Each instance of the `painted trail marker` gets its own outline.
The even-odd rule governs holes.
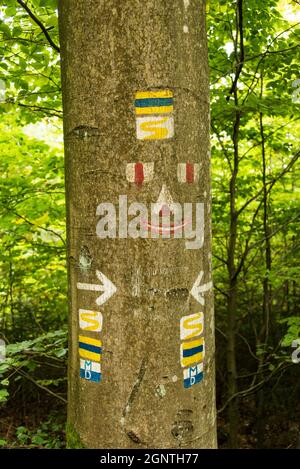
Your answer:
[[[116,286],[101,272],[97,270],[96,274],[98,278],[102,283],[103,284],[93,284],[77,282],[77,289],[81,290],[94,291],[99,291],[103,292],[96,300],[96,304],[100,306],[107,302],[113,295],[117,290]]]
[[[197,336],[202,334],[204,326],[204,316],[202,312],[182,317],[180,323],[180,339],[183,340],[191,339],[197,337]]]
[[[139,162],[135,163],[128,163],[126,167],[126,178],[128,182],[135,183],[138,185],[149,182],[153,179],[154,171],[154,163],[144,163]]]
[[[89,381],[98,382],[102,381],[101,380],[101,364],[99,363],[88,360],[80,359],[80,377]]]
[[[168,139],[174,137],[174,120],[172,116],[168,117],[160,116],[151,116],[147,117],[137,117],[136,122],[137,138],[140,140],[155,140]]]
[[[103,317],[101,312],[88,310],[84,309],[79,309],[79,323],[80,329],[86,331],[101,332],[103,324]]]
[[[140,91],[136,92],[135,97],[135,109],[136,115],[163,114],[168,114],[173,112],[173,91],[165,89],[167,90],[147,91]]]
[[[194,284],[190,292],[191,295],[202,305],[206,304],[205,303],[204,297],[204,293],[212,289],[212,285],[213,287],[212,281],[206,283],[201,285],[201,281],[205,272],[201,271]]]
[[[102,344],[101,340],[79,335],[79,353],[80,357],[90,360],[92,360],[100,362],[101,358],[102,350]]]
[[[170,90],[159,90],[157,91],[138,91],[135,96],[136,129],[137,139],[142,140],[155,140],[168,139],[174,137],[174,119],[172,114],[174,109],[173,104],[173,92]]]
[[[177,173],[178,181],[181,183],[194,183],[199,181],[200,165],[201,164],[196,163],[192,163],[186,162],[188,163],[179,163],[177,167]]]
[[[190,367],[183,370],[184,382],[184,388],[189,388],[194,385],[202,381],[203,379],[203,363],[199,363],[199,364]]]
[[[181,357],[181,366],[183,367],[187,367],[203,360],[204,356],[204,337],[199,339],[188,342],[183,342],[181,345],[180,351]]]

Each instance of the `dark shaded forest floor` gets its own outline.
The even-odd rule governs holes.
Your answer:
[[[300,402],[295,412],[293,420],[287,419],[287,413],[285,408],[278,409],[276,414],[267,412],[265,416],[265,425],[264,440],[259,446],[256,434],[256,426],[257,422],[255,406],[253,402],[244,402],[240,412],[239,448],[246,449],[255,449],[259,447],[269,449],[290,449],[299,448],[300,440],[299,441],[300,427]],[[228,448],[227,439],[227,425],[223,417],[219,417],[218,422],[218,440],[219,448]]]
[[[0,411],[0,419],[1,423],[0,430],[0,438],[1,446],[5,448],[40,448],[55,449],[66,448],[65,437],[66,407],[61,403],[54,403],[52,398],[47,396],[41,396],[40,401],[28,403],[13,402]]]
[[[36,401],[26,399],[26,395],[19,399],[11,399],[10,404],[5,406],[0,412],[0,441],[2,447],[15,448],[48,448],[53,449],[66,448],[65,437],[66,406],[50,396],[40,393]],[[287,418],[287,408],[281,404],[276,413],[267,410],[265,417],[265,428],[263,448],[282,448],[286,449],[299,448],[300,420],[300,401],[294,410],[292,418]],[[243,401],[240,412],[239,448],[250,449],[257,447],[256,427],[257,421],[254,401],[250,399]],[[219,448],[228,448],[227,441],[228,429],[225,419],[221,416],[218,420],[218,432]]]
[[[66,437],[65,433],[66,419],[66,405],[63,401],[67,399],[66,366],[66,358],[61,360],[60,367],[53,369],[53,361],[47,365],[43,362],[41,367],[35,369],[29,379],[23,376],[17,377],[8,387],[9,397],[7,402],[0,404],[0,448],[37,448],[58,449],[66,447]],[[259,421],[256,405],[257,397],[254,393],[240,400],[240,420],[238,438],[238,448],[245,449],[263,448],[270,449],[289,449],[300,448],[300,365],[292,365],[275,380],[266,383],[263,389],[264,395],[264,411],[263,416]],[[228,426],[226,408],[218,417],[218,440],[219,448],[228,448]],[[226,393],[226,385],[217,377],[217,406],[220,410],[224,404],[224,397]],[[41,389],[41,382],[37,379],[46,375],[51,383],[47,390]],[[258,438],[258,422],[263,430]],[[217,361],[219,370],[221,365]]]

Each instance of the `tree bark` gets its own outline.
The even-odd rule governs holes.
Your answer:
[[[236,190],[237,179],[239,170],[239,136],[241,115],[238,110],[236,113],[232,137],[234,149],[233,166],[232,174],[229,187],[230,199],[230,228],[228,248],[228,261],[227,265],[229,282],[227,306],[228,319],[227,326],[227,352],[226,357],[227,361],[228,383],[228,399],[230,399],[228,407],[229,437],[229,448],[238,448],[238,430],[239,420],[238,397],[236,397],[238,390],[236,356],[236,325],[237,305],[238,283],[238,277],[239,273],[236,266],[236,245],[238,229],[238,213],[236,207],[236,199],[237,195]],[[235,104],[238,105],[237,91],[235,88],[234,92]]]
[[[227,100],[233,95],[236,108],[232,137],[233,148],[232,171],[229,187],[230,201],[230,228],[228,248],[227,250],[228,290],[227,310],[228,314],[227,333],[227,350],[226,357],[227,361],[228,383],[228,397],[229,401],[228,410],[229,434],[228,442],[230,448],[238,448],[239,411],[239,402],[237,394],[238,390],[236,354],[236,326],[238,283],[238,278],[242,264],[240,264],[240,268],[236,266],[236,246],[238,231],[238,224],[239,212],[236,207],[237,197],[237,182],[240,158],[239,153],[239,145],[241,121],[241,111],[238,109],[239,105],[239,97],[238,88],[239,80],[244,64],[245,55],[244,44],[244,37],[243,0],[237,0],[236,5],[236,30],[235,35],[234,48],[236,59],[236,67],[235,76]]]
[[[108,448],[216,448],[216,433],[213,300],[211,286],[211,200],[209,134],[209,85],[205,12],[205,1],[142,0],[62,0],[59,5],[65,145],[70,321],[68,432],[69,447]],[[199,249],[187,249],[186,239],[143,238],[122,237],[118,229],[121,217],[119,210],[119,195],[127,195],[128,206],[136,201],[146,205],[170,198],[179,203],[204,203],[204,242]],[[174,124],[174,137],[169,129],[151,133],[158,138],[141,140],[136,132],[137,120],[138,92],[167,93]],[[181,348],[191,345],[191,340],[183,338],[181,322],[185,316],[204,314],[204,332],[194,340],[205,339],[204,374],[200,382],[184,388],[184,378],[189,368],[182,365]],[[88,372],[80,377],[82,362],[82,343],[100,341],[96,363],[101,362],[101,381],[93,383]],[[108,238],[99,238],[100,203],[113,203],[117,214],[116,237],[113,228]],[[79,320],[83,310],[102,314],[103,324],[98,332],[85,330]],[[114,284],[105,298],[100,290],[106,282]],[[203,351],[195,362],[192,367],[203,362]],[[186,173],[180,178],[180,169],[185,165]],[[205,289],[198,295],[200,283]],[[145,170],[147,164],[151,170],[149,174]]]
[[[257,347],[260,351],[258,365],[259,380],[264,382],[265,358],[269,342],[272,306],[272,287],[269,278],[272,266],[272,253],[271,240],[270,236],[271,232],[269,217],[270,203],[268,189],[267,167],[265,143],[265,137],[263,117],[263,113],[261,111],[259,115],[261,143],[262,165],[263,200],[263,231],[265,242],[264,246],[265,268],[266,272],[263,281],[263,295],[262,322],[258,336]],[[256,397],[257,417],[257,448],[265,448],[266,401],[265,396],[266,392],[264,386],[258,392]],[[263,95],[263,74],[261,77],[261,98]]]

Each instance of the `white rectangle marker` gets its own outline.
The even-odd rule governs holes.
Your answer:
[[[98,382],[102,381],[101,380],[101,364],[93,361],[89,360],[80,359],[80,377],[89,381]]]
[[[142,176],[143,182],[148,182],[152,180],[153,179],[154,171],[154,163],[150,162],[152,163],[128,163],[126,167],[126,177],[127,181],[132,183],[137,182],[137,166],[139,166],[140,172],[142,169]]]
[[[80,329],[87,331],[101,332],[103,324],[103,317],[101,312],[97,311],[87,310],[83,309],[79,309],[79,321]]]
[[[174,137],[174,120],[173,116],[156,115],[158,116],[150,116],[136,117],[136,125],[137,139],[142,140],[153,140],[168,139]]]
[[[201,164],[196,163],[192,163],[186,162],[188,163],[179,163],[177,169],[177,173],[178,181],[181,183],[194,183],[199,181],[200,165]]]
[[[180,339],[182,340],[186,340],[191,339],[198,336],[203,333],[204,323],[204,317],[203,312],[199,312],[194,314],[182,317],[180,321]]]

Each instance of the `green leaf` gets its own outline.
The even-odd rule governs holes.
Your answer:
[[[0,403],[4,403],[8,400],[9,394],[9,392],[8,391],[4,389],[0,389]]]

